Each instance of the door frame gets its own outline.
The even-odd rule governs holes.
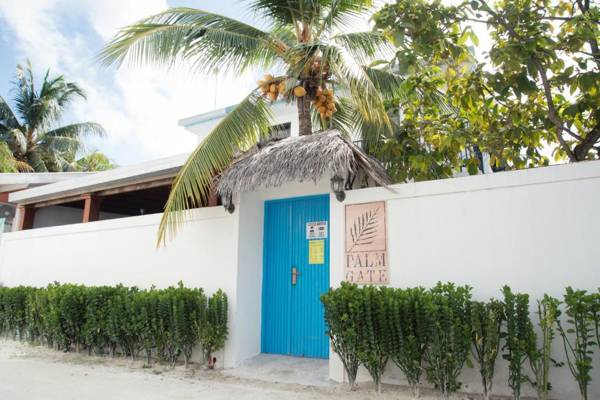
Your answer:
[[[261,329],[260,338],[260,350],[263,352],[264,331],[266,323],[266,314],[265,310],[266,304],[265,299],[266,293],[266,289],[265,281],[267,265],[266,260],[266,255],[267,243],[265,239],[267,224],[267,219],[266,206],[271,203],[290,202],[297,200],[301,200],[322,199],[327,198],[328,202],[327,220],[328,224],[327,226],[328,234],[327,240],[331,239],[330,227],[331,207],[331,197],[329,193],[301,196],[297,196],[282,198],[269,199],[263,201],[263,221],[262,254],[262,268],[261,291],[261,318],[260,325]],[[328,265],[327,266],[329,277],[330,279],[331,271],[330,258],[327,254]],[[291,332],[288,333],[288,353],[291,348]],[[288,300],[291,302],[292,291],[288,291]],[[291,354],[281,354],[284,355],[291,356]]]

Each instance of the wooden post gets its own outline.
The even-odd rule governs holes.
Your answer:
[[[36,210],[33,206],[23,206],[18,206],[18,211],[20,216],[19,219],[18,230],[25,230],[32,229],[34,222],[34,218]]]
[[[82,222],[84,223],[96,221],[99,219],[100,209],[102,198],[91,194],[86,194],[82,196],[84,203],[83,218]]]

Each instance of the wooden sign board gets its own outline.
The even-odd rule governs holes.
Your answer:
[[[386,222],[386,209],[384,201],[368,203],[345,205],[345,281],[360,284],[389,284],[389,267],[387,251]]]

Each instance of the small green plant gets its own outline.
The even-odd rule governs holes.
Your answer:
[[[524,372],[524,366],[529,352],[536,347],[535,336],[532,323],[530,319],[529,304],[529,295],[525,294],[514,294],[508,286],[503,286],[504,302],[504,313],[506,325],[506,329],[502,334],[505,340],[504,351],[503,358],[509,362],[509,371],[508,386],[512,389],[513,399],[518,400],[521,398],[521,385],[526,379]]]
[[[377,392],[381,392],[382,384],[381,380],[389,357],[386,347],[386,342],[389,338],[388,335],[389,331],[387,324],[384,298],[391,289],[387,288],[378,288],[371,286],[366,286],[362,288],[361,309],[359,319],[359,346],[357,355],[360,362],[368,371],[376,387]]]
[[[207,323],[202,326],[200,334],[200,341],[202,345],[205,357],[208,362],[209,368],[214,368],[215,362],[214,352],[224,347],[228,332],[227,325],[227,314],[228,310],[226,293],[219,290],[209,298],[206,316],[207,316]]]
[[[427,323],[427,312],[431,299],[431,294],[421,287],[405,289],[397,289],[386,298],[388,304],[386,317],[390,331],[387,351],[391,359],[403,373],[409,385],[414,398],[419,398],[419,387],[424,370],[424,354],[429,342],[429,333]]]
[[[528,356],[530,367],[534,375],[535,380],[532,382],[536,388],[538,400],[547,400],[551,386],[549,379],[549,373],[551,365],[560,365],[553,360],[551,356],[552,350],[552,343],[555,336],[555,329],[557,321],[561,314],[559,309],[560,301],[545,294],[543,299],[537,301],[537,308],[538,326],[541,334],[540,341],[540,347],[534,346],[529,349]]]
[[[359,364],[358,354],[359,350],[359,334],[360,328],[359,321],[361,316],[362,300],[360,289],[355,285],[347,283],[342,283],[340,288],[330,290],[321,296],[321,300],[324,306],[324,313],[333,350],[339,357],[343,365],[348,379],[348,383],[351,390],[356,389],[356,380]]]
[[[578,385],[582,400],[588,400],[588,389],[591,379],[592,361],[593,347],[596,345],[594,332],[597,327],[597,318],[594,322],[594,302],[596,301],[595,294],[589,294],[584,290],[575,290],[568,286],[564,295],[565,312],[567,316],[566,327],[558,320],[558,329],[563,341],[566,359],[567,364]]]
[[[471,319],[470,314],[471,288],[467,286],[456,286],[451,283],[438,283],[431,291],[432,299],[427,311],[430,342],[425,352],[427,379],[440,390],[443,398],[448,399],[452,393],[460,389],[461,383],[458,379],[463,366],[468,362],[471,342]]]
[[[595,331],[596,341],[595,341],[597,348],[600,348],[600,287],[597,293],[592,295],[592,300],[591,315]]]
[[[471,304],[471,331],[472,353],[479,366],[479,371],[482,383],[484,400],[489,400],[492,393],[493,381],[497,357],[500,349],[501,326],[504,319],[504,305],[499,301],[493,299],[486,303],[473,301]]]

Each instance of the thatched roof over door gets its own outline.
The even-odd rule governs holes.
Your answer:
[[[236,193],[247,192],[272,187],[277,187],[289,182],[317,181],[323,179],[340,178],[347,183],[352,181],[359,173],[363,173],[378,185],[385,186],[389,185],[391,181],[382,165],[375,159],[369,156],[353,143],[337,131],[331,130],[306,136],[292,137],[268,143],[262,146],[256,146],[244,153],[231,164],[220,176],[217,183],[217,192],[223,198],[227,198]]]

